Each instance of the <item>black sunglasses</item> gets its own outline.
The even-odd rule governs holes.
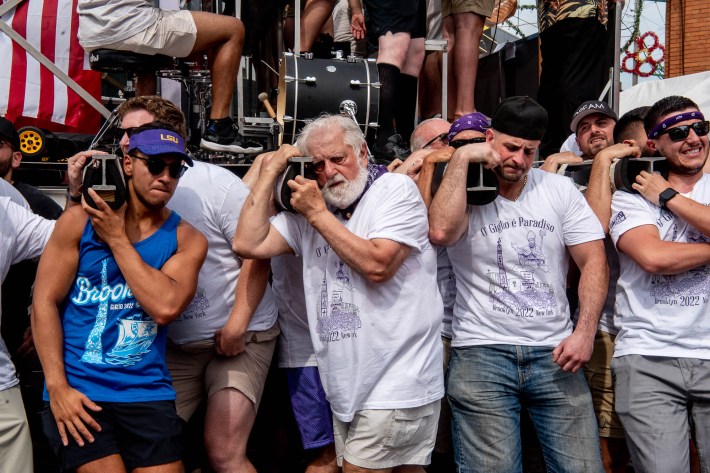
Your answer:
[[[422,149],[428,148],[430,146],[436,142],[436,141],[441,140],[444,145],[448,145],[448,132],[445,132],[438,135],[433,138],[422,147]]]
[[[182,177],[188,168],[180,162],[175,162],[168,164],[161,159],[155,157],[145,158],[134,155],[128,155],[132,158],[141,160],[145,162],[149,172],[153,175],[160,175],[167,166],[168,172],[171,178],[176,179]]]
[[[486,137],[475,137],[475,138],[455,140],[450,141],[448,144],[450,146],[457,149],[461,147],[469,144],[482,143],[486,141]]]
[[[688,125],[683,125],[667,129],[660,132],[658,136],[667,133],[672,142],[677,142],[682,141],[688,137],[691,127],[699,138],[708,134],[710,130],[710,121],[701,121]]]

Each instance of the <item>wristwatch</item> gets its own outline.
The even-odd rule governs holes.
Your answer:
[[[666,205],[668,201],[675,197],[679,192],[672,188],[668,188],[660,193],[659,198],[659,205],[663,210],[669,211]]]
[[[67,199],[72,202],[77,203],[81,202],[82,197],[81,193],[79,196],[73,196],[70,192],[68,188],[67,191]]]

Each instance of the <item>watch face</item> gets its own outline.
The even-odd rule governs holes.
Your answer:
[[[659,206],[662,208],[667,210],[666,205],[667,202],[678,194],[678,192],[671,188],[666,189],[660,193],[659,198]]]

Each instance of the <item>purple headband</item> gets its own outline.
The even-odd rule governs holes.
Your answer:
[[[447,136],[448,141],[450,141],[459,133],[466,130],[473,130],[485,133],[486,129],[490,127],[490,123],[488,118],[480,112],[476,112],[462,116],[454,121]]]
[[[648,139],[653,139],[657,137],[669,126],[678,122],[687,120],[692,119],[698,119],[702,121],[705,119],[702,113],[698,110],[690,112],[685,112],[668,118],[663,121],[652,128],[647,135]]]

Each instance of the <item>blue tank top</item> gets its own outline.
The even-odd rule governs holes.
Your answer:
[[[113,402],[142,402],[176,399],[165,359],[167,327],[159,327],[148,314],[144,312],[128,287],[108,245],[98,240],[90,220],[88,219],[81,238],[77,276],[61,311],[61,318],[64,335],[64,358],[66,375],[69,385],[78,390],[94,401]],[[175,211],[156,232],[133,246],[147,264],[159,270],[177,250],[176,229],[181,219]],[[48,401],[46,388],[44,396]]]

